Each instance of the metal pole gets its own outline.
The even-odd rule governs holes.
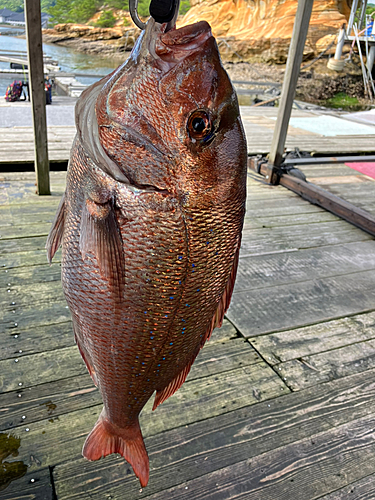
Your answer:
[[[49,167],[47,140],[46,111],[45,109],[46,101],[44,81],[44,73],[42,43],[41,18],[41,11],[40,0],[25,0],[25,12],[28,55],[29,80],[31,100],[33,115],[34,138],[35,160],[35,165],[37,181],[37,194],[42,195],[50,195]]]
[[[313,4],[313,0],[299,0],[288,57],[277,119],[272,141],[269,157],[269,162],[272,171],[272,166],[279,166],[282,160],[289,121],[301,63]],[[273,172],[269,173],[269,182],[272,182]]]
[[[347,35],[350,36],[353,26],[356,13],[358,6],[358,4],[359,0],[353,0],[352,6],[351,7],[351,11],[348,23],[347,31]]]
[[[340,60],[342,55],[342,52],[345,41],[345,25],[343,25],[339,32],[338,40],[334,57],[336,60]]]
[[[369,55],[367,59],[366,64],[368,70],[371,75],[372,71],[372,70],[375,58],[375,45],[371,45],[370,49],[369,50]]]

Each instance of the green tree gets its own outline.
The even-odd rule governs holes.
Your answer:
[[[84,23],[90,19],[97,10],[99,6],[99,2],[96,0],[75,0],[73,3],[73,15],[75,18],[75,22]]]
[[[22,12],[24,9],[24,4],[23,0],[1,0],[0,3],[0,9],[6,8],[14,12]]]
[[[56,4],[52,7],[48,11],[51,16],[53,16],[52,22],[57,24],[58,23],[63,23],[74,22],[74,19],[72,17],[72,10],[73,4],[72,0],[56,0]]]
[[[149,6],[151,2],[151,0],[139,0],[138,7],[138,12],[140,16],[144,17],[148,17],[149,15]],[[181,0],[179,11],[179,14],[184,15],[190,8],[190,1],[188,0]]]
[[[107,7],[115,9],[128,10],[128,0],[108,0],[105,4]]]
[[[100,4],[99,0],[56,0],[55,5],[49,9],[49,13],[53,16],[53,22],[56,23],[68,23],[67,22],[84,23],[88,21],[98,9]]]
[[[179,9],[179,14],[182,15],[186,14],[190,9],[191,8],[190,1],[188,0],[181,0],[180,6]]]
[[[96,26],[104,28],[113,27],[116,21],[116,19],[113,14],[112,11],[103,11],[99,19],[95,24],[96,24]]]

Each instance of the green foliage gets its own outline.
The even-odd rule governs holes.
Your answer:
[[[150,15],[149,12],[149,6],[151,2],[151,0],[139,0],[138,7],[138,12],[141,17],[147,17]],[[179,14],[184,15],[190,8],[190,1],[188,0],[181,0],[179,11]]]
[[[138,7],[137,6],[138,14],[142,17],[149,17],[150,13],[149,12],[149,6],[151,2],[151,0],[139,0]]]
[[[128,10],[128,0],[108,0],[105,2],[105,6],[109,8],[115,9]]]
[[[14,12],[22,12],[24,9],[24,4],[23,0],[0,0],[0,9],[2,9],[6,8]]]
[[[53,24],[70,22],[75,23],[86,23],[104,3],[100,0],[41,0],[41,8],[43,12],[47,12],[53,16],[52,22]],[[107,26],[113,26],[112,22],[112,18],[109,13],[111,9],[118,9],[129,10],[128,0],[107,0],[105,3],[107,9],[105,16],[102,21],[102,15],[97,25],[102,26],[102,22]],[[0,0],[0,9],[7,8],[15,12],[22,12],[24,9],[24,0]],[[149,7],[151,0],[139,0],[138,7],[138,12],[141,17],[149,17]],[[190,0],[181,0],[179,14],[184,15],[190,8]],[[374,5],[371,11],[375,9]]]
[[[14,12],[20,12],[24,11],[24,0],[0,0],[0,10],[4,8],[6,8]],[[42,12],[48,12],[48,10],[55,2],[55,0],[41,0],[41,8]]]
[[[112,11],[103,11],[100,17],[96,23],[95,25],[102,28],[106,28],[113,27],[116,21],[116,19],[113,14]]]
[[[371,14],[375,11],[375,4],[371,3],[368,3],[366,7],[366,15],[370,15]],[[358,25],[361,14],[362,7],[359,7],[356,12],[355,18],[354,19],[354,23],[358,23],[356,24]],[[366,22],[366,16],[364,18],[364,25]],[[365,26],[362,26],[362,28],[363,30]]]
[[[100,4],[99,0],[56,0],[56,4],[48,10],[53,17],[53,24],[70,22],[77,23],[85,23],[95,14]]]
[[[338,92],[340,93],[335,94],[335,96],[331,98],[326,100],[326,105],[332,108],[345,108],[358,104],[358,99],[355,97],[351,97],[347,95],[347,94],[343,92]]]
[[[180,6],[179,9],[179,14],[182,15],[186,14],[190,9],[191,8],[190,1],[188,0],[181,0]]]

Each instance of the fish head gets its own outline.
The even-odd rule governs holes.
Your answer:
[[[180,28],[167,29],[168,24],[160,24],[150,19],[145,30],[139,38],[127,62],[104,81],[100,89],[96,91],[95,112],[100,145],[112,164],[105,170],[118,180],[132,184],[137,188],[161,190],[176,194],[198,192],[220,185],[223,190],[239,180],[243,185],[246,166],[246,145],[236,95],[228,76],[221,63],[217,45],[208,23],[204,21]]]

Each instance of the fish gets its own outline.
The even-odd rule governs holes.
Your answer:
[[[221,61],[216,43],[208,23],[204,21],[180,28],[157,23],[151,18],[126,61],[116,70],[84,91],[76,104],[76,134],[68,167],[66,188],[47,239],[47,255],[50,263],[58,247],[62,246],[62,286],[71,313],[75,340],[92,379],[103,399],[103,410],[83,446],[82,454],[90,461],[118,452],[132,467],[143,488],[149,481],[149,461],[138,418],[146,402],[155,394],[153,410],[176,392],[184,382],[196,357],[215,327],[220,327],[230,303],[237,270],[245,208],[247,148],[236,94]]]

